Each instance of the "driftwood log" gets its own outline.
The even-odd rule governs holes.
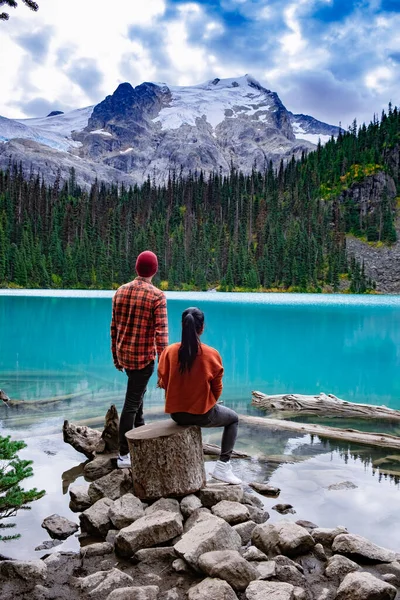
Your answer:
[[[96,454],[101,453],[112,453],[118,450],[118,430],[119,422],[118,413],[115,405],[111,405],[105,416],[104,429],[102,433],[95,429],[82,425],[71,423],[68,420],[64,421],[63,430],[63,436],[64,442],[68,443],[74,447],[74,449],[85,454],[88,458],[93,459]]]
[[[203,457],[201,429],[195,426],[185,427],[178,426],[174,422],[163,420],[128,431],[126,435],[129,447],[131,459],[134,494],[141,499],[157,499],[162,497],[186,495],[197,491],[205,486],[206,480]]]
[[[400,421],[400,411],[381,406],[355,403],[342,400],[331,394],[321,393],[317,395],[285,394],[287,395],[268,395],[258,391],[252,391],[252,405],[270,412],[282,412],[296,414],[301,413],[305,415],[337,417],[347,417],[367,419],[385,419],[395,421]]]
[[[327,438],[384,448],[389,448],[400,449],[400,437],[388,434],[375,433],[360,431],[353,429],[343,429],[334,427],[288,421],[263,417],[256,417],[244,415],[240,415],[240,423],[255,426],[267,427],[273,430],[286,430],[298,433],[317,435],[322,438]]]

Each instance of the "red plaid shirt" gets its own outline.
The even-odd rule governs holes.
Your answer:
[[[112,310],[111,334],[113,359],[116,368],[135,370],[143,368],[155,359],[156,352],[160,356],[163,350],[168,344],[168,328],[166,302],[165,294],[139,276],[132,281],[118,288],[113,298]]]

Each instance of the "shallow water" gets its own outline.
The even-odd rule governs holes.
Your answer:
[[[171,341],[178,341],[181,311],[193,304],[205,311],[206,329],[203,340],[221,351],[225,368],[223,400],[243,414],[263,414],[250,405],[252,388],[271,393],[295,392],[304,393],[327,392],[349,400],[400,408],[400,382],[397,374],[400,363],[400,298],[391,296],[322,296],[318,295],[170,293],[168,299]],[[85,421],[100,427],[105,413],[111,402],[121,409],[127,376],[114,370],[110,354],[109,327],[112,292],[46,292],[46,297],[37,292],[0,292],[0,386],[11,398],[24,400],[25,404],[11,407],[0,406],[0,432],[26,441],[29,447],[20,454],[34,460],[35,475],[26,485],[46,488],[46,496],[16,518],[22,539],[2,545],[0,553],[21,557],[41,556],[45,552],[35,552],[33,548],[49,537],[39,525],[48,514],[58,513],[78,521],[68,508],[69,495],[63,492],[62,474],[83,461],[84,457],[62,442],[60,431],[64,419]],[[400,498],[398,478],[380,475],[372,467],[371,460],[393,453],[353,446],[323,443],[302,435],[241,427],[237,446],[255,456],[295,454],[301,462],[277,464],[267,460],[235,461],[235,469],[245,481],[267,481],[283,489],[279,501],[293,504],[297,512],[284,518],[311,520],[322,526],[343,525],[382,544],[399,550],[400,526],[395,512]],[[146,395],[147,420],[162,418],[163,392],[157,389],[153,377]],[[328,485],[348,480],[359,487],[340,491],[328,490]],[[76,395],[53,404],[35,405],[35,401],[67,395]],[[204,431],[206,440],[219,443],[221,433]],[[73,537],[55,549],[76,548],[79,542]],[[399,425],[380,424],[381,429],[400,434]],[[346,421],[346,425],[370,428],[370,424]],[[278,500],[264,499],[266,506],[271,508]],[[283,518],[275,511],[270,510],[271,519]]]

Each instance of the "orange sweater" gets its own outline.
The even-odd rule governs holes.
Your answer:
[[[201,343],[201,349],[194,362],[190,371],[182,374],[179,372],[178,353],[181,343],[174,343],[164,350],[159,361],[158,371],[159,385],[166,390],[165,412],[170,414],[177,412],[187,412],[193,414],[203,414],[209,411],[216,403],[222,392],[222,383],[223,369],[221,356],[216,349]]]

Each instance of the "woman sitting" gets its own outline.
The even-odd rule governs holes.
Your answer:
[[[238,425],[238,416],[236,412],[216,403],[222,392],[222,383],[223,369],[221,357],[217,350],[200,342],[200,337],[204,329],[204,313],[194,306],[185,310],[182,315],[182,342],[170,345],[164,350],[160,358],[158,370],[158,385],[165,389],[166,395],[165,412],[170,414],[172,419],[179,425],[183,426],[196,425],[202,427],[224,427],[221,446],[221,453],[212,475],[216,479],[227,483],[236,484],[241,483],[240,479],[233,474],[230,459],[237,435]]]

